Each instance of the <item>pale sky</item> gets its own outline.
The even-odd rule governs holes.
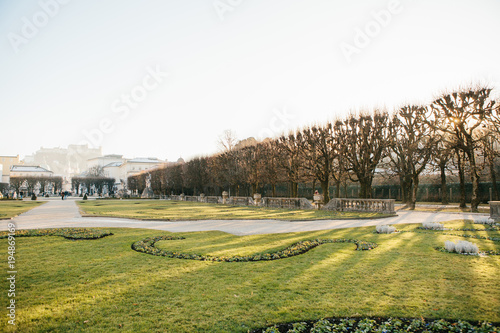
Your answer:
[[[500,89],[500,0],[356,0],[151,0],[147,1],[115,0],[40,0],[0,0],[0,56],[1,126],[0,155],[29,155],[41,147],[65,147],[70,144],[85,143],[102,146],[104,154],[122,154],[128,157],[155,157],[171,160],[216,152],[217,137],[226,129],[234,130],[239,139],[276,135],[283,131],[333,119],[360,108],[385,107],[390,110],[404,103],[426,103],[442,91],[470,83],[483,82]]]

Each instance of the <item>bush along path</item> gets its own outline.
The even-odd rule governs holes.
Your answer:
[[[473,332],[482,333],[489,332],[500,332],[500,325],[484,322],[469,322],[460,320],[456,321],[439,320],[427,320],[423,318],[416,319],[396,318],[382,319],[384,318],[330,318],[316,321],[300,322],[284,324],[280,324],[252,331],[252,333],[302,333],[345,332],[361,333],[362,332],[415,332],[424,333]]]
[[[49,236],[59,236],[67,239],[74,240],[80,240],[99,239],[108,236],[113,235],[110,231],[88,228],[57,228],[52,229],[38,229],[20,230],[16,230],[13,237],[26,237]],[[0,239],[7,238],[13,234],[3,230],[0,234]]]
[[[223,262],[242,262],[272,260],[282,259],[302,254],[322,244],[331,243],[352,243],[356,244],[356,250],[370,250],[378,246],[377,244],[369,242],[351,239],[322,239],[306,240],[298,242],[282,250],[272,253],[256,254],[245,256],[232,256],[224,257],[184,253],[168,251],[155,247],[156,242],[164,240],[181,240],[186,238],[180,236],[164,236],[166,235],[152,238],[147,238],[139,241],[132,244],[131,248],[136,251],[157,256],[163,256],[171,258]]]
[[[430,234],[439,233],[442,235],[446,235],[465,238],[469,238],[481,240],[489,240],[495,242],[500,242],[500,237],[490,237],[478,235],[462,234],[456,234],[444,232],[441,230],[437,230],[433,231],[398,231],[401,232],[410,232],[424,234]],[[482,251],[478,253],[481,255],[500,255],[500,251],[489,250],[491,251]],[[446,247],[435,247],[435,249],[441,252],[458,254],[455,252],[451,252],[444,248]],[[460,230],[470,231],[471,229],[467,230],[463,229],[457,229]],[[484,229],[477,230],[473,229],[476,231],[484,231]],[[417,227],[418,230],[423,228]]]

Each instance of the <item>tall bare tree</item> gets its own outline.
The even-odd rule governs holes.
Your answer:
[[[495,101],[490,98],[491,89],[483,87],[475,87],[468,89],[457,91],[443,95],[431,103],[430,107],[433,112],[433,119],[438,120],[434,122],[437,129],[452,136],[457,148],[466,155],[470,168],[472,187],[471,211],[478,211],[478,206],[480,202],[479,193],[479,184],[480,178],[478,165],[476,161],[476,156],[479,145],[485,134],[483,128],[489,122],[496,108]]]
[[[414,210],[417,196],[419,181],[419,177],[426,167],[432,155],[434,145],[438,140],[432,127],[425,121],[428,116],[428,111],[424,106],[409,105],[401,107],[394,115],[389,128],[390,134],[389,139],[391,151],[389,155],[393,169],[400,177],[403,196],[409,209]]]
[[[300,131],[292,132],[287,135],[283,135],[273,141],[273,145],[276,150],[278,156],[277,160],[279,167],[283,169],[287,175],[287,179],[290,185],[290,197],[298,197],[298,184],[302,177],[301,167],[303,166],[302,159],[301,150],[303,147],[303,137]]]
[[[354,115],[349,116],[345,121],[336,124],[337,135],[343,144],[344,149],[342,153],[345,159],[346,165],[346,169],[350,171],[349,176],[352,181],[358,181],[360,184],[360,198],[372,198],[372,184],[376,169],[381,159],[385,156],[389,135],[388,130],[389,116],[387,112],[375,111],[372,115],[368,114],[363,114],[358,116]]]
[[[238,142],[236,134],[231,130],[225,130],[222,135],[220,135],[217,143],[220,151],[223,153],[229,152],[233,151]]]

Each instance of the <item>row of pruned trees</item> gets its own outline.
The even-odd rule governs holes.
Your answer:
[[[28,193],[34,193],[37,189],[41,192],[51,191],[54,193],[59,193],[62,189],[63,178],[58,176],[47,177],[41,176],[10,176],[10,188],[19,194],[24,187]]]
[[[73,191],[78,195],[79,194],[87,193],[92,194],[91,192],[95,192],[99,194],[102,194],[105,188],[110,193],[114,192],[115,179],[110,177],[102,176],[86,176],[84,177],[74,177],[71,179],[72,187]]]
[[[496,163],[499,153],[499,105],[492,97],[492,88],[474,87],[444,94],[427,105],[406,105],[391,114],[383,110],[359,113],[319,125],[312,126],[260,142],[244,145],[235,145],[233,140],[222,145],[223,149],[219,154],[195,158],[184,164],[176,164],[149,172],[152,188],[157,193],[165,193],[191,191],[195,193],[217,194],[222,189],[230,189],[234,194],[259,192],[264,185],[270,186],[274,196],[276,185],[284,182],[288,183],[291,196],[296,197],[299,182],[308,182],[321,185],[325,200],[329,200],[329,187],[335,184],[335,196],[340,197],[340,187],[348,181],[360,183],[359,197],[370,198],[372,194],[372,185],[376,174],[398,178],[403,195],[403,200],[411,208],[415,207],[420,176],[427,171],[435,170],[441,174],[443,200],[446,201],[446,175],[452,170],[458,172],[463,191],[460,204],[465,207],[465,183],[469,175],[473,188],[471,208],[476,211],[479,204],[479,182],[484,170],[488,170],[497,198],[496,177]],[[147,174],[140,174],[128,179],[129,189],[143,191]]]

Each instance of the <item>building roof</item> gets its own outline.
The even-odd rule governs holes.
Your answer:
[[[54,173],[51,171],[46,169],[39,166],[19,165],[12,165],[10,169],[11,172],[47,172]]]
[[[124,163],[122,162],[113,162],[108,164],[104,166],[103,167],[103,168],[114,167],[119,167]]]
[[[164,162],[156,158],[150,157],[147,158],[135,158],[127,161],[127,163],[162,163]]]

